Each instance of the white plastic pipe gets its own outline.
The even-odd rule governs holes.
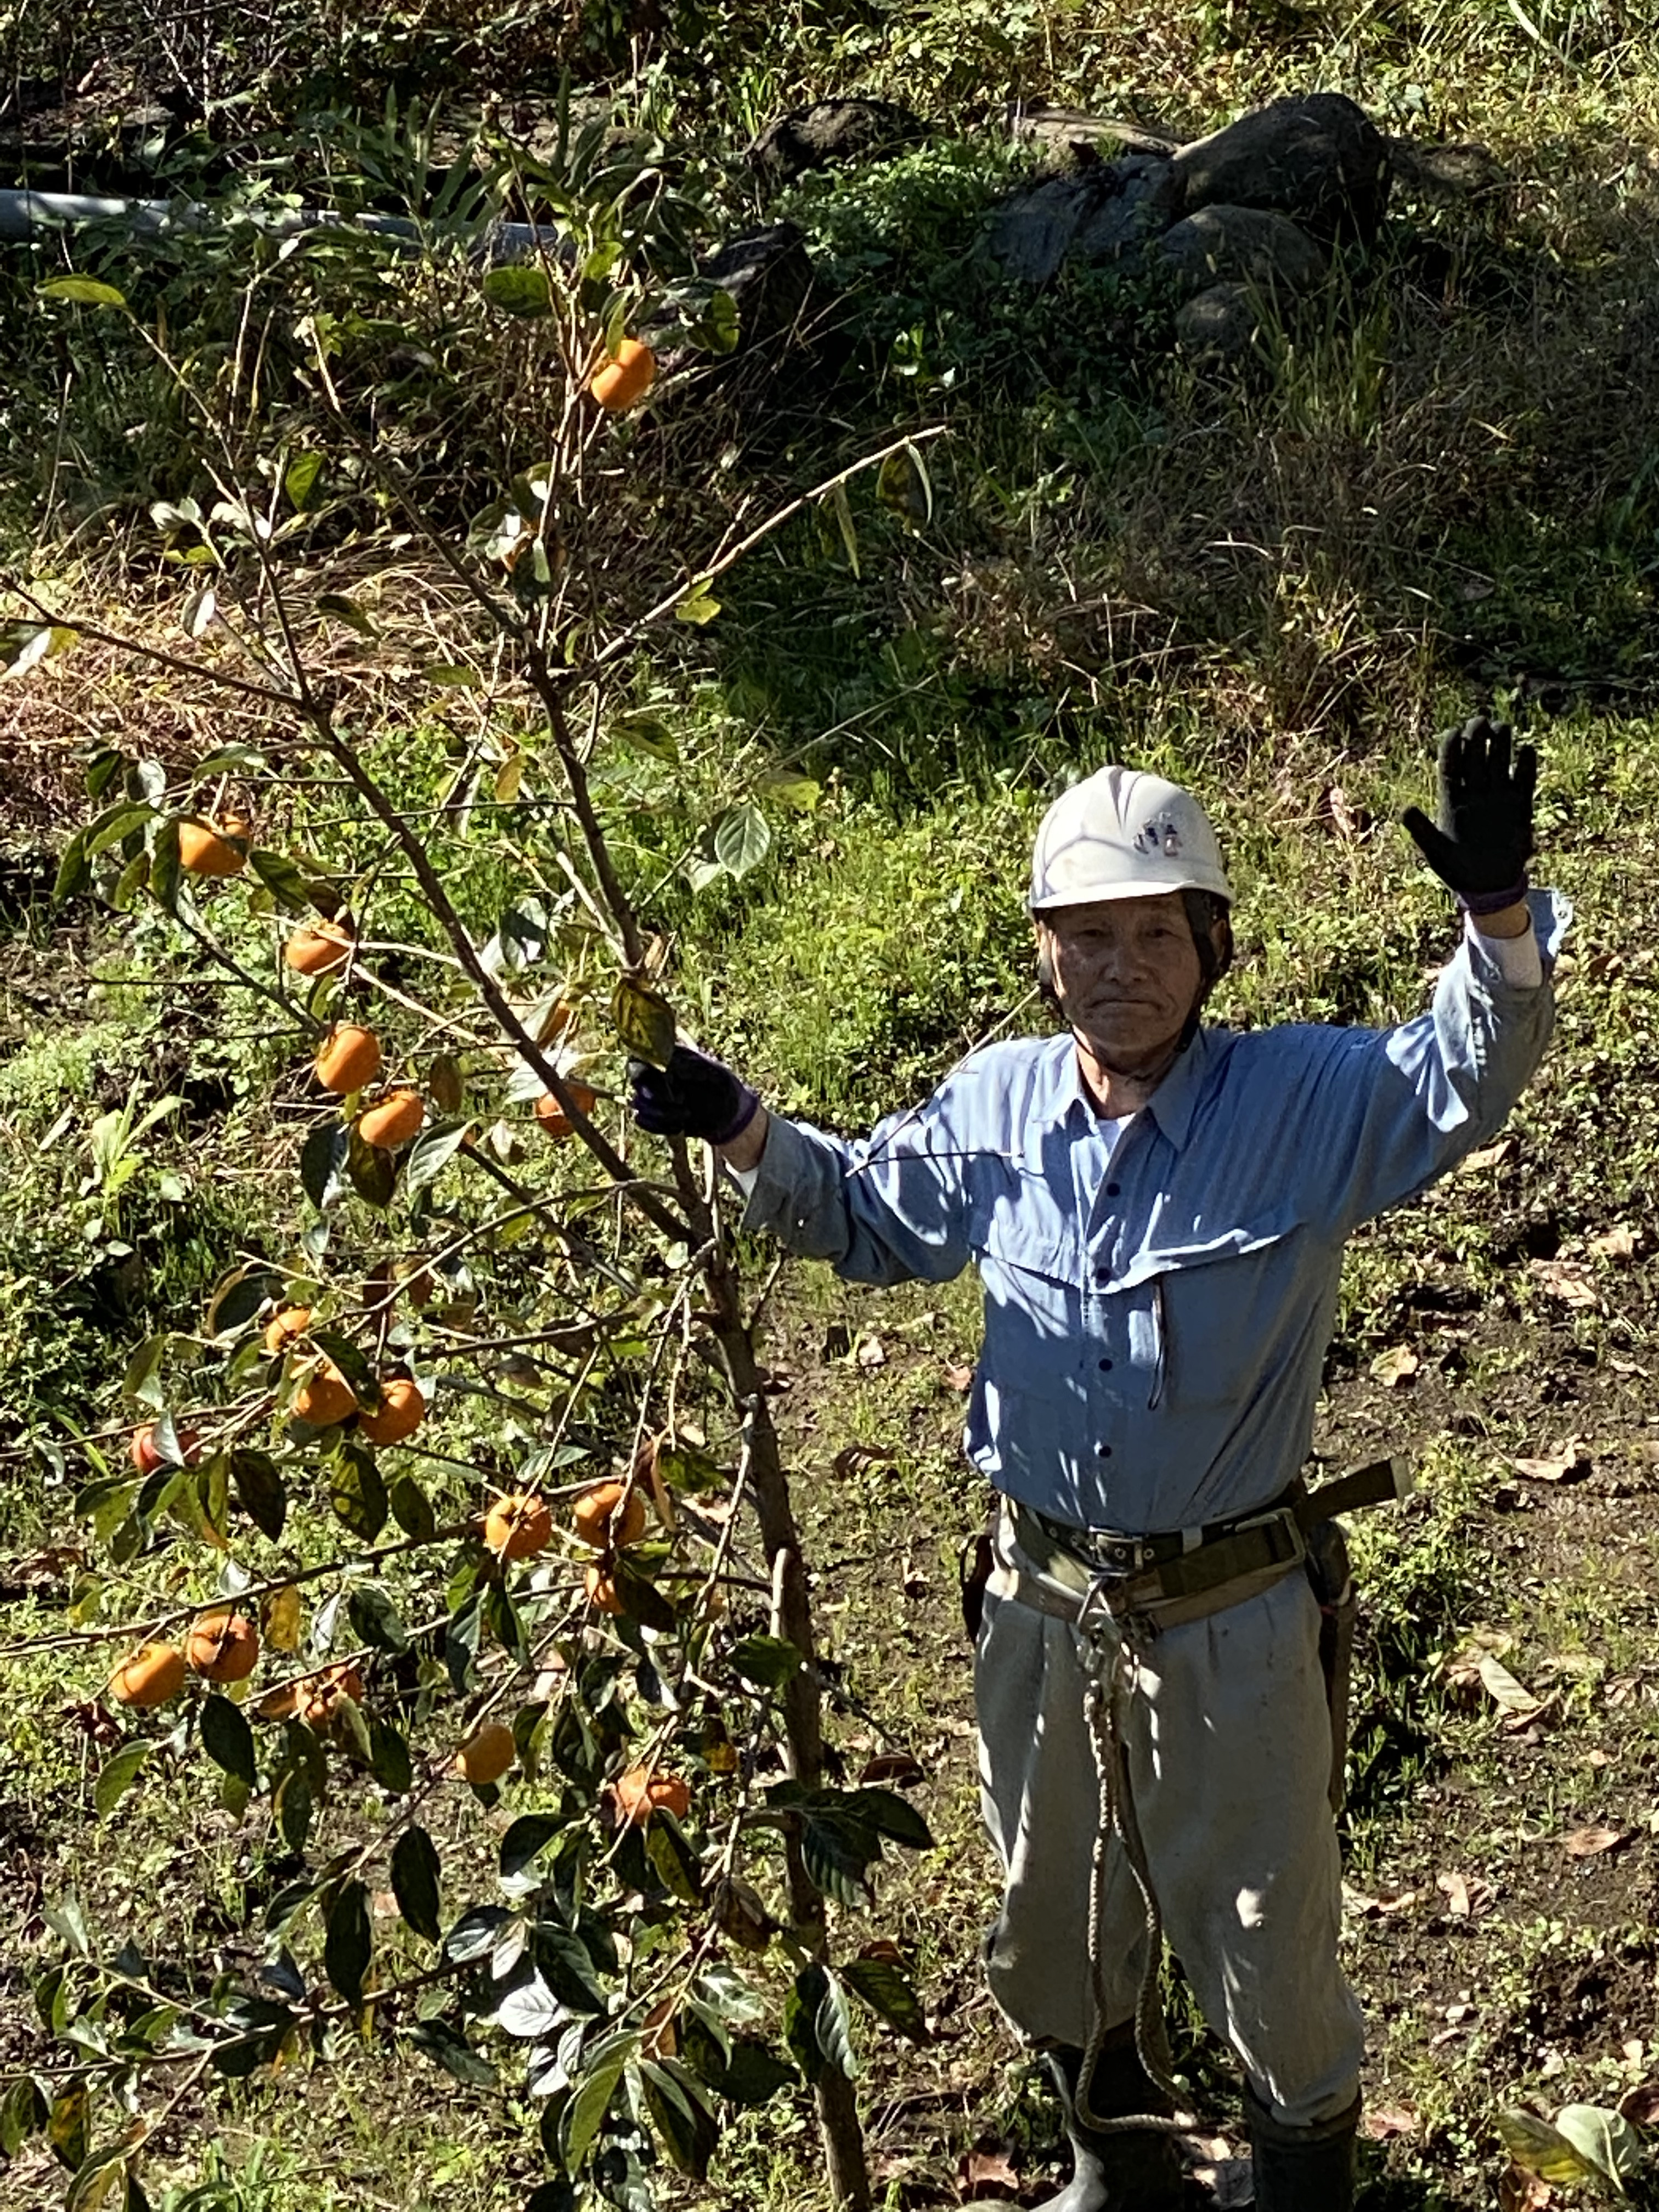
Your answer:
[[[132,200],[18,190],[0,190],[0,240],[30,241],[69,227],[100,222],[120,223],[137,235],[161,236],[201,232],[221,226],[224,219],[212,208],[199,203]],[[418,250],[426,234],[410,218],[372,213],[347,216],[320,209],[250,210],[248,219],[269,234],[281,239],[313,229],[362,230],[386,237],[411,250]],[[527,256],[539,247],[559,251],[558,234],[548,227],[503,222],[489,226],[473,244],[472,250],[487,258],[505,259]]]

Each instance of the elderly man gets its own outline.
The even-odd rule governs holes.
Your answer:
[[[984,1816],[1006,1880],[985,1954],[993,1994],[1019,2033],[1048,2057],[1065,2110],[1076,2171],[1047,2212],[1156,2212],[1182,2202],[1151,1984],[1164,1929],[1212,2026],[1241,2061],[1260,2212],[1340,2212],[1352,2203],[1363,2021],[1339,1966],[1340,1871],[1331,1803],[1332,1723],[1308,1529],[1318,1520],[1301,1485],[1346,1237],[1363,1220],[1413,1196],[1499,1128],[1542,1054],[1553,1018],[1547,974],[1567,910],[1528,892],[1535,759],[1502,726],[1476,720],[1442,741],[1438,824],[1413,808],[1405,823],[1467,917],[1429,1012],[1393,1030],[1289,1024],[1240,1035],[1202,1024],[1206,999],[1231,958],[1231,890],[1211,825],[1194,797],[1160,778],[1112,765],[1066,792],[1040,826],[1030,882],[1039,980],[1070,1034],[992,1045],[974,1054],[924,1103],[853,1145],[774,1115],[722,1065],[682,1046],[665,1072],[635,1067],[635,1109],[645,1128],[708,1138],[749,1192],[745,1223],[864,1283],[950,1279],[973,1261],[985,1285],[985,1333],[966,1425],[968,1455],[1000,1494],[975,1666]]]

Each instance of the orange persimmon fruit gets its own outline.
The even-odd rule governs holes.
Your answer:
[[[246,865],[246,846],[252,826],[240,816],[227,816],[217,823],[197,817],[183,818],[179,824],[179,865],[186,873],[213,878],[228,878],[242,872]]]
[[[143,1644],[125,1656],[114,1669],[107,1684],[109,1694],[117,1703],[142,1710],[169,1702],[184,1687],[186,1674],[185,1657],[173,1644],[159,1641]]]
[[[381,1047],[374,1030],[352,1024],[339,1024],[331,1028],[315,1057],[315,1073],[324,1089],[341,1097],[362,1089],[378,1076],[383,1064]]]
[[[331,1426],[345,1420],[356,1408],[356,1401],[348,1384],[331,1364],[326,1363],[301,1382],[291,1402],[292,1414],[317,1428]]]
[[[643,1764],[627,1770],[613,1785],[612,1794],[617,1812],[626,1824],[642,1826],[656,1810],[666,1810],[681,1819],[689,1813],[691,1799],[690,1786],[684,1778]]]
[[[425,1413],[425,1401],[417,1382],[407,1376],[393,1376],[382,1382],[379,1410],[361,1412],[357,1429],[372,1443],[380,1446],[397,1444],[406,1440],[418,1428]]]
[[[580,1542],[599,1550],[624,1547],[637,1542],[646,1528],[647,1515],[644,1499],[637,1490],[625,1493],[625,1485],[615,1480],[599,1483],[581,1492],[574,1504],[572,1516],[574,1532]]]
[[[425,1103],[418,1092],[405,1088],[390,1092],[360,1115],[356,1124],[359,1133],[368,1144],[385,1150],[397,1150],[418,1134],[425,1121]]]
[[[498,1721],[487,1721],[474,1730],[456,1753],[455,1769],[470,1783],[478,1786],[495,1783],[508,1771],[518,1756],[511,1728]]]
[[[549,1137],[556,1139],[568,1135],[574,1126],[560,1103],[551,1092],[544,1092],[536,1099],[534,1111],[539,1125]],[[590,1086],[573,1079],[566,1079],[564,1086],[573,1103],[585,1116],[590,1116],[597,1102],[597,1094]]]
[[[484,1538],[487,1547],[503,1559],[519,1560],[541,1552],[550,1540],[553,1526],[552,1514],[545,1501],[535,1493],[517,1493],[498,1499],[490,1508],[485,1520]]]
[[[305,1334],[310,1327],[313,1316],[311,1308],[305,1306],[293,1306],[281,1309],[267,1324],[264,1334],[264,1342],[266,1352],[274,1356],[283,1353],[289,1346]]]
[[[624,337],[618,341],[614,354],[607,356],[591,374],[587,387],[590,394],[606,411],[623,411],[635,406],[649,392],[656,375],[656,357],[651,348],[641,340]]]
[[[146,1423],[135,1431],[130,1443],[129,1454],[131,1463],[140,1474],[149,1475],[165,1463],[155,1443],[155,1423]],[[195,1431],[186,1426],[174,1429],[183,1463],[194,1466],[198,1455],[198,1439]]]
[[[283,949],[284,962],[294,971],[308,978],[325,974],[346,963],[356,942],[350,932],[337,923],[325,921],[295,930],[286,939]]]
[[[245,1680],[256,1666],[260,1648],[258,1630],[250,1620],[225,1605],[206,1610],[194,1621],[185,1644],[185,1658],[190,1669],[212,1682],[228,1683]]]

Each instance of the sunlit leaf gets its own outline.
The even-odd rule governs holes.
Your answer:
[[[500,312],[526,319],[543,318],[551,313],[551,289],[545,270],[534,265],[511,264],[494,267],[485,274],[481,287],[485,300]]]
[[[36,288],[40,297],[92,307],[125,309],[127,302],[123,293],[114,286],[88,276],[76,275],[65,275],[44,281]]]
[[[877,475],[877,494],[880,502],[912,528],[920,528],[933,520],[933,496],[932,482],[920,453],[908,443],[887,457]]]
[[[716,860],[735,878],[741,878],[764,860],[771,847],[771,831],[763,811],[750,801],[728,809],[715,825],[712,842]]]
[[[1547,2182],[1565,2184],[1599,2178],[1599,2170],[1593,2160],[1587,2160],[1571,2140],[1540,2116],[1522,2107],[1503,2109],[1497,2114],[1495,2125],[1506,2149],[1516,2162]]]
[[[300,453],[288,465],[283,474],[283,488],[290,503],[299,512],[306,509],[322,475],[325,457],[315,451]]]
[[[675,617],[678,621],[692,626],[702,627],[713,621],[720,612],[720,603],[713,597],[710,579],[700,578],[674,608]]]
[[[617,981],[612,997],[611,1018],[618,1037],[627,1052],[659,1068],[665,1067],[675,1048],[677,1026],[672,1005],[658,990],[635,977],[624,975]]]
[[[562,2131],[562,2147],[566,2170],[573,2172],[582,2165],[603,2123],[626,2068],[638,2051],[639,2037],[623,2033],[605,2039],[589,2057],[588,2067],[566,2108]]]
[[[1556,2126],[1561,2134],[1592,2166],[1618,2185],[1633,2177],[1644,2164],[1643,2139],[1628,2118],[1613,2111],[1585,2103],[1565,2106],[1556,2115]]]
[[[264,1641],[270,1650],[285,1654],[295,1654],[301,1649],[304,1601],[297,1586],[289,1584],[266,1593],[260,1601],[260,1622]]]
[[[94,1804],[99,1817],[106,1818],[135,1779],[152,1747],[145,1741],[131,1741],[114,1753],[100,1769],[94,1790]]]

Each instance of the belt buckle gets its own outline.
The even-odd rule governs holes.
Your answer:
[[[1139,1540],[1124,1537],[1098,1539],[1091,1547],[1097,1563],[1105,1572],[1127,1577],[1138,1571],[1143,1564],[1142,1554],[1143,1547]]]

